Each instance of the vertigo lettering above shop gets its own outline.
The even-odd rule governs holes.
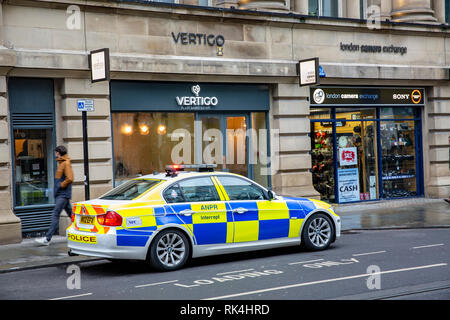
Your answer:
[[[364,45],[355,44],[351,43],[347,44],[341,42],[340,45],[340,50],[342,51],[351,52],[374,53],[379,53],[398,54],[402,55],[402,56],[407,53],[407,47],[396,46],[392,45],[387,45],[383,46],[379,45],[370,45],[362,44]]]
[[[178,32],[178,34],[171,32],[172,37],[175,44],[179,43],[183,45],[205,45],[223,47],[225,43],[225,39],[223,35],[219,35],[198,33],[194,33]]]

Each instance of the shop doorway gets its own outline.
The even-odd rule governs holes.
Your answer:
[[[363,200],[376,200],[379,198],[378,185],[378,171],[376,129],[376,122],[372,121],[338,121],[336,124],[337,152],[337,189],[338,201],[341,203],[358,201]]]
[[[202,159],[202,163],[216,163],[219,171],[233,172],[245,176],[249,176],[248,150],[249,146],[249,138],[247,135],[247,128],[249,120],[249,116],[245,114],[222,115],[212,114],[200,114],[198,119],[201,123],[201,134],[196,135],[197,139],[201,138],[202,142],[196,142],[197,150],[196,149],[197,159]]]

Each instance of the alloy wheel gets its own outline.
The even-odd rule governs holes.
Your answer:
[[[172,267],[176,266],[182,262],[186,253],[186,247],[185,243],[183,239],[179,234],[175,233],[167,233],[158,241],[156,249],[156,253],[159,261],[166,267]]]
[[[315,247],[320,248],[326,246],[329,242],[332,234],[332,230],[329,221],[324,218],[319,216],[313,219],[309,225],[308,230],[308,237],[311,242]]]

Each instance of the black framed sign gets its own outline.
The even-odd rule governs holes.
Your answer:
[[[91,71],[91,83],[102,81],[110,81],[110,67],[109,48],[104,48],[96,50],[90,52],[89,57],[89,67]]]
[[[425,96],[425,90],[422,88],[392,88],[388,87],[384,88],[376,87],[320,87],[310,88],[310,104],[317,106],[355,105],[369,106],[383,106],[387,105],[398,106],[424,106]]]
[[[313,58],[299,61],[297,65],[297,71],[299,78],[299,86],[305,86],[318,85],[320,77],[319,76],[319,58],[315,57],[317,58]]]

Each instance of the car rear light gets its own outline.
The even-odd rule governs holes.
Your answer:
[[[106,214],[98,215],[97,218],[98,222],[100,225],[109,226],[121,226],[122,224],[122,217],[117,213],[113,211],[107,211],[107,213]]]
[[[71,222],[74,223],[75,221],[75,213],[72,213],[71,216]]]

